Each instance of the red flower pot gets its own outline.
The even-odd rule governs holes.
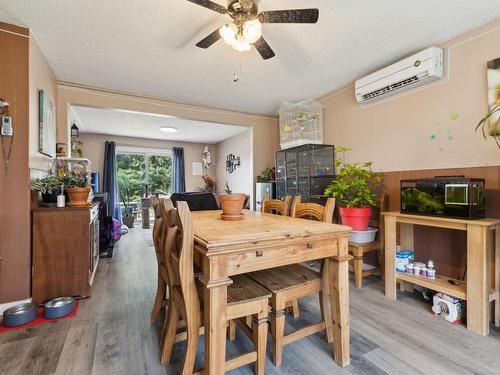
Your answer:
[[[339,210],[342,222],[343,225],[350,226],[353,230],[360,231],[365,231],[367,230],[371,213],[371,208],[344,208],[340,207]]]

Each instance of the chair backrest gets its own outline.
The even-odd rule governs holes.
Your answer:
[[[283,201],[276,199],[270,199],[269,196],[265,196],[264,200],[262,204],[262,212],[267,213],[278,214],[284,216],[289,216],[291,201],[292,203],[292,196],[285,196]]]
[[[169,280],[172,287],[180,287],[182,293],[178,296],[183,299],[184,306],[188,315],[195,319],[199,316],[200,305],[195,282],[193,257],[194,251],[194,238],[193,223],[190,210],[186,201],[177,201],[177,208],[171,208],[164,212],[164,229],[166,230],[165,253],[165,258],[167,263]]]
[[[314,219],[322,222],[329,223],[333,223],[333,215],[335,207],[335,198],[328,198],[326,202],[325,206],[315,203],[301,203],[301,196],[295,198],[292,207],[291,212],[291,216],[295,218],[303,218]]]
[[[155,215],[154,223],[152,232],[153,242],[157,256],[161,251],[162,229],[162,219],[160,211],[160,204],[163,204],[163,199],[160,200],[158,197],[152,197],[151,199],[153,208]]]

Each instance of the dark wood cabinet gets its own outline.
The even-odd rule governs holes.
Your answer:
[[[32,210],[32,298],[34,302],[41,303],[50,299],[62,296],[69,296],[90,297],[91,287],[99,259],[99,234],[98,203],[93,203],[89,208],[37,208]]]

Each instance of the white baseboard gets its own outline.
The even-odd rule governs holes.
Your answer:
[[[0,304],[0,317],[3,316],[3,312],[8,309],[16,305],[23,303],[31,302],[32,300],[31,298],[23,300],[10,302],[8,303]]]

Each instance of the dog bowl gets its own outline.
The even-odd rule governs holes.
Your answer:
[[[22,303],[6,310],[3,314],[3,325],[6,327],[14,327],[22,325],[30,322],[37,318],[38,314],[38,308],[36,304],[32,303]]]
[[[63,317],[71,313],[74,309],[75,300],[71,297],[60,297],[51,300],[45,303],[44,308],[44,315],[45,319],[55,319]]]

